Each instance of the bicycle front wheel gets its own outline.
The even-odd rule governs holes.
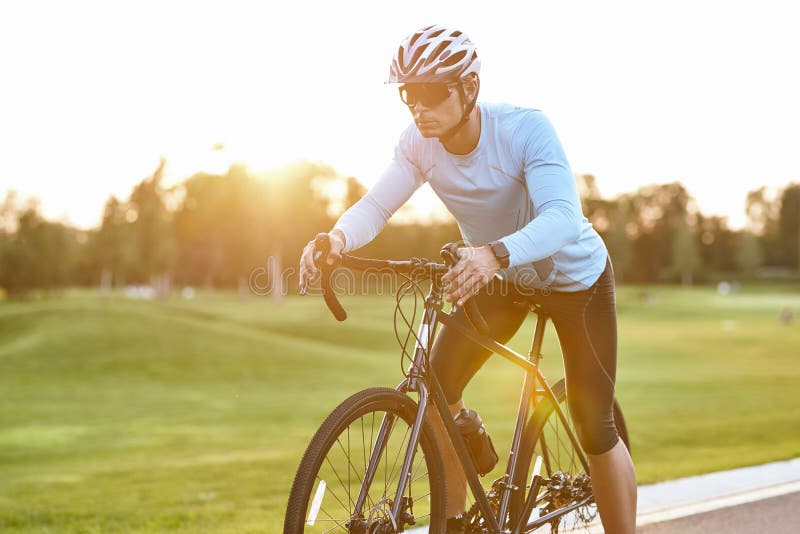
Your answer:
[[[391,511],[401,476],[403,460],[408,448],[418,405],[407,395],[388,388],[372,388],[353,395],[338,406],[324,422],[311,441],[302,459],[291,489],[284,525],[284,534],[344,532],[383,533],[401,532],[410,525],[422,526],[427,525],[431,533],[443,533],[445,521],[445,486],[442,461],[429,424],[425,422],[422,427],[410,474],[405,483],[399,516],[393,519]],[[373,465],[374,474],[361,507],[357,505],[369,464]]]
[[[552,386],[556,399],[566,418],[566,426],[557,414],[552,399],[547,398],[540,402],[528,423],[520,448],[517,468],[514,479],[514,485],[525,490],[515,492],[512,497],[510,513],[512,522],[522,513],[524,501],[530,489],[531,473],[537,458],[541,458],[540,476],[551,481],[550,485],[539,489],[537,497],[539,501],[530,520],[555,512],[561,509],[583,503],[568,514],[559,516],[537,528],[535,532],[549,532],[556,533],[584,531],[586,526],[597,518],[597,511],[591,492],[591,482],[587,468],[588,462],[581,448],[570,439],[570,435],[577,437],[566,403],[566,385],[563,378]],[[621,440],[630,449],[627,427],[619,404],[615,400],[613,410],[615,424]]]

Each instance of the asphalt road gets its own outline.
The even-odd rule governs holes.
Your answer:
[[[637,528],[638,534],[728,534],[800,534],[800,492],[798,492],[711,511]]]

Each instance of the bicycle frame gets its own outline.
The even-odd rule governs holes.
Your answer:
[[[419,395],[418,410],[404,458],[390,517],[396,529],[407,479],[411,476],[411,469],[427,407],[431,399],[442,420],[476,502],[491,534],[501,534],[502,524],[508,512],[512,491],[525,490],[512,485],[517,465],[517,456],[532,403],[535,408],[541,398],[551,398],[556,413],[562,422],[586,472],[590,470],[576,437],[572,432],[551,388],[539,367],[544,330],[549,316],[538,307],[532,310],[538,315],[528,359],[488,336],[481,334],[455,317],[455,307],[448,313],[443,311],[441,280],[434,278],[429,294],[426,298],[423,318],[418,330],[413,360],[406,378],[396,389],[404,393],[415,392]],[[497,516],[493,512],[463,439],[455,424],[443,391],[434,370],[427,368],[427,355],[440,323],[454,329],[473,342],[521,367],[525,373],[515,426]],[[539,487],[543,480],[534,470],[531,490],[519,519],[512,529],[503,532],[526,533],[586,503],[588,499],[560,509],[530,522],[526,522],[535,505]],[[374,477],[378,462],[393,423],[390,417],[385,417],[381,424],[378,434],[355,506],[355,513],[361,513],[370,486]]]

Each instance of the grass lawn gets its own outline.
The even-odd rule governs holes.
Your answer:
[[[321,299],[290,297],[280,305],[260,298],[240,299],[228,293],[199,293],[195,299],[146,302],[73,291],[59,298],[0,303],[0,532],[280,532],[289,487],[306,444],[322,419],[346,396],[370,385],[395,385],[401,380],[391,297],[352,297],[342,300],[351,318],[340,325],[330,316]],[[644,483],[800,456],[800,320],[785,326],[776,319],[783,306],[800,312],[800,286],[746,286],[736,294],[720,297],[711,288],[621,287],[618,296],[620,342],[617,392],[628,422],[639,481]],[[499,452],[507,449],[522,376],[510,363],[498,358],[489,362],[465,393],[467,404],[481,412]],[[551,328],[545,340],[545,375],[554,380],[561,376],[560,352]],[[517,350],[526,354],[533,320],[510,343]]]

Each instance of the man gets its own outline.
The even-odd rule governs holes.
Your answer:
[[[632,459],[616,432],[612,412],[616,366],[616,315],[613,273],[605,244],[582,213],[574,177],[553,127],[541,111],[504,105],[478,103],[480,61],[473,44],[463,32],[442,26],[428,26],[409,35],[399,46],[391,63],[389,83],[400,84],[399,93],[415,121],[402,133],[392,163],[366,195],[339,218],[331,233],[331,250],[326,261],[332,264],[340,254],[363,246],[378,234],[392,214],[426,181],[455,217],[467,246],[460,250],[461,260],[444,276],[449,300],[459,305],[474,296],[494,338],[503,343],[512,337],[528,312],[514,304],[501,285],[509,283],[539,299],[546,306],[556,328],[564,356],[568,405],[582,446],[588,457],[596,501],[606,533],[623,534],[635,532],[636,482]],[[453,414],[463,408],[462,390],[488,357],[488,353],[444,326],[431,349],[431,358]],[[466,483],[440,419],[430,410],[446,467],[448,532],[459,532],[459,516],[465,511]],[[301,258],[301,286],[316,272],[314,242],[310,241]]]

